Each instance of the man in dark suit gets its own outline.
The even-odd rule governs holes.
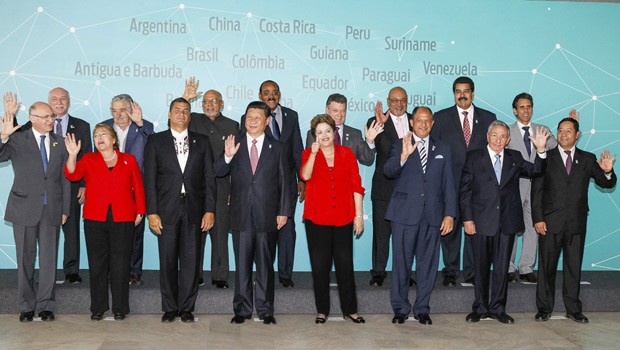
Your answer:
[[[183,322],[194,322],[193,313],[198,291],[198,264],[201,235],[213,227],[216,196],[216,188],[213,167],[213,155],[207,136],[188,131],[191,107],[188,101],[183,98],[177,98],[171,102],[169,113],[170,129],[150,136],[145,147],[144,160],[144,180],[149,226],[158,236],[160,268],[160,287],[162,296],[163,322],[172,322],[178,314]]]
[[[375,122],[370,126],[365,128],[366,141],[363,140],[361,131],[357,129],[344,124],[346,120],[347,106],[347,98],[341,94],[336,93],[329,96],[326,103],[325,113],[329,115],[334,119],[336,126],[335,143],[346,146],[352,149],[357,159],[361,164],[369,166],[373,164],[376,151],[374,141],[378,134],[384,130],[379,123]],[[306,140],[306,148],[309,148],[316,139],[310,130],[308,130]]]
[[[520,194],[522,202],[524,222],[525,230],[517,235],[522,235],[522,243],[521,256],[517,263],[516,259],[517,245],[517,238],[515,241],[512,252],[508,274],[508,282],[517,282],[518,278],[525,282],[536,283],[537,279],[533,271],[536,262],[537,246],[538,237],[534,229],[531,213],[531,186],[532,178],[523,176],[519,181]],[[535,136],[535,131],[538,127],[542,127],[548,132],[550,136],[546,144],[547,151],[557,146],[557,141],[548,128],[545,126],[531,122],[533,111],[533,97],[528,93],[523,92],[517,95],[512,101],[513,112],[517,119],[517,121],[509,126],[511,139],[507,148],[519,151],[524,159],[530,162],[534,161],[536,154],[530,141],[528,136]],[[519,275],[517,279],[517,269]]]
[[[303,148],[299,125],[298,115],[296,111],[280,105],[281,92],[277,83],[268,79],[260,85],[259,99],[270,107],[270,126],[265,130],[266,134],[283,144],[288,165],[287,178],[290,193],[297,193],[297,196],[291,196],[290,210],[287,211],[290,215],[284,227],[279,231],[277,239],[278,255],[278,273],[280,283],[286,288],[294,287],[292,276],[296,236],[294,214],[298,196],[300,204],[304,199],[305,185],[299,178],[299,172],[301,165],[301,155]],[[245,114],[241,118],[241,134],[246,133],[245,122]]]
[[[507,296],[507,277],[509,261],[514,241],[514,235],[524,229],[524,225],[519,188],[519,179],[521,175],[532,176],[540,173],[545,155],[545,146],[549,133],[540,126],[536,131],[536,138],[530,136],[530,141],[535,145],[537,155],[533,164],[524,160],[520,152],[504,148],[510,141],[509,127],[502,121],[497,120],[492,122],[488,129],[487,136],[488,145],[483,149],[469,151],[463,168],[459,191],[460,211],[465,231],[471,238],[474,256],[475,292],[475,299],[472,307],[473,311],[465,317],[467,322],[478,322],[480,318],[489,317],[504,323],[513,323],[514,319],[505,312]],[[489,295],[489,284],[492,288]],[[493,264],[493,272],[489,271]]]
[[[434,116],[435,122],[431,134],[437,140],[441,140],[449,144],[452,152],[452,168],[457,194],[460,179],[467,152],[476,149],[484,149],[487,141],[485,136],[492,121],[496,120],[495,114],[473,105],[474,93],[474,83],[469,77],[459,77],[453,83],[453,89],[455,105],[437,112]],[[442,237],[441,245],[444,267],[442,271],[444,286],[455,286],[460,269],[462,226],[463,219],[457,218],[453,232]],[[471,242],[470,238],[466,237],[463,250],[463,275],[465,283],[474,283],[474,272]]]
[[[154,133],[154,127],[152,123],[144,119],[143,120],[141,107],[127,94],[121,94],[114,97],[111,102],[110,110],[113,118],[103,121],[103,123],[112,126],[117,133],[120,151],[126,153],[132,154],[135,158],[142,171],[143,169],[144,150],[148,136]],[[145,220],[142,220],[140,224],[134,228],[134,243],[132,251],[130,274],[130,285],[142,285],[143,246],[145,226]]]
[[[229,272],[228,235],[230,230],[230,175],[216,178],[217,195],[214,227],[209,232],[211,239],[211,272],[212,284],[219,288],[229,288],[227,280]],[[239,135],[239,123],[222,115],[224,104],[221,93],[215,90],[209,90],[203,95],[202,106],[204,114],[192,112],[188,130],[208,136],[215,160],[223,154],[225,138],[230,135]],[[200,96],[203,92],[197,92],[199,81],[193,77],[187,79],[183,97],[190,102]],[[203,272],[204,258],[204,253],[206,242],[206,235],[202,235],[199,265],[199,286],[204,284]]]
[[[439,245],[440,237],[452,231],[454,219],[457,215],[456,191],[453,182],[451,152],[447,144],[434,140],[429,136],[433,123],[432,111],[427,107],[414,107],[411,122],[413,133],[409,133],[399,142],[394,142],[389,158],[384,167],[386,177],[397,180],[385,217],[392,223],[392,279],[390,299],[395,314],[392,322],[403,324],[408,317],[413,308],[414,318],[423,324],[431,324],[429,301],[436,278],[439,260]],[[415,255],[417,263],[416,268],[417,283],[416,288],[416,299],[412,308],[408,298],[410,274]]]
[[[239,142],[235,145],[235,135],[227,136],[224,155],[217,160],[214,167],[217,176],[231,175],[232,188],[231,197],[231,226],[237,271],[235,275],[235,291],[233,305],[235,315],[230,323],[242,323],[251,318],[255,301],[255,307],[259,318],[266,324],[275,324],[274,311],[274,275],[273,262],[275,258],[276,240],[280,230],[284,227],[290,215],[292,195],[288,172],[290,167],[287,160],[287,153],[283,145],[265,132],[270,122],[270,114],[273,109],[263,102],[255,101],[248,105],[244,120],[246,133],[240,136]],[[255,284],[252,283],[252,265],[256,264]]]
[[[532,217],[536,230],[539,234],[539,271],[536,302],[538,312],[535,316],[535,321],[545,321],[549,319],[554,308],[555,280],[560,253],[563,253],[563,284],[562,293],[567,317],[577,322],[587,323],[588,319],[582,312],[582,304],[579,298],[581,269],[584,249],[588,211],[588,194],[590,179],[602,188],[612,188],[616,185],[617,179],[613,166],[616,156],[611,157],[608,150],[603,151],[598,162],[594,154],[576,148],[576,142],[580,135],[578,120],[569,117],[559,121],[557,138],[559,146],[548,152],[543,176],[534,179],[532,185]]]
[[[376,162],[372,182],[371,196],[373,216],[372,264],[370,286],[381,286],[387,276],[386,267],[389,256],[389,248],[391,232],[390,222],[385,219],[387,209],[395,184],[395,180],[387,178],[382,171],[389,157],[390,151],[393,143],[406,135],[410,130],[410,121],[411,115],[406,112],[408,99],[407,92],[401,87],[395,87],[390,90],[387,100],[389,110],[384,113],[382,103],[378,102],[375,107],[375,116],[368,120],[366,127],[370,128],[378,123],[383,126],[384,131],[375,138],[376,154]]]
[[[70,182],[64,177],[63,168],[68,156],[62,137],[52,133],[54,122],[54,114],[52,109],[47,103],[37,102],[29,108],[29,119],[32,126],[30,130],[15,133],[20,126],[14,126],[14,115],[7,113],[3,119],[0,148],[0,162],[10,161],[14,171],[14,182],[7,202],[4,220],[12,222],[15,240],[19,306],[21,312],[19,320],[23,322],[32,321],[36,311],[43,321],[54,321],[57,250],[60,226],[65,223],[70,212],[71,192]],[[35,262],[38,256],[39,267],[38,287],[34,282]]]

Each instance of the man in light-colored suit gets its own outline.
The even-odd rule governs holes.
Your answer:
[[[377,122],[374,120],[370,127],[365,127],[365,131],[366,141],[363,140],[361,131],[357,129],[344,124],[346,120],[347,108],[347,99],[343,94],[335,93],[328,97],[326,104],[325,112],[333,118],[335,122],[337,135],[335,135],[335,143],[348,147],[352,149],[357,159],[361,164],[369,166],[373,164],[376,151],[374,141],[378,134],[382,132],[383,128],[377,127]],[[308,129],[306,140],[306,148],[309,148],[316,139]]]
[[[21,313],[19,319],[23,322],[32,321],[36,310],[43,321],[53,321],[55,305],[55,283],[58,241],[60,226],[65,223],[70,211],[71,191],[70,182],[64,177],[63,170],[67,157],[63,138],[52,133],[54,122],[54,112],[48,104],[36,101],[29,109],[29,117],[32,127],[29,131],[14,133],[20,126],[14,126],[14,115],[8,113],[3,118],[0,149],[0,162],[11,161],[15,176],[6,206],[5,219],[13,224],[16,247],[19,305]],[[37,255],[37,242],[38,244],[39,278],[37,287],[34,281],[35,262]]]
[[[515,262],[518,242],[516,238],[513,246],[508,276],[508,282],[517,282],[517,269],[519,274],[519,278],[523,281],[531,283],[536,283],[537,279],[533,271],[536,261],[537,245],[538,237],[532,222],[530,193],[532,180],[530,177],[522,176],[519,181],[520,194],[522,203],[525,229],[522,233],[517,235],[522,235],[522,247],[521,256],[518,262],[518,267]],[[535,149],[529,139],[529,135],[535,137],[535,130],[541,126],[551,135],[547,141],[546,148],[547,151],[557,146],[557,140],[551,133],[548,127],[530,122],[534,111],[533,106],[533,97],[528,93],[523,92],[517,95],[514,99],[512,105],[517,121],[509,126],[510,132],[510,141],[506,148],[519,151],[524,159],[530,162],[534,162],[535,156]]]

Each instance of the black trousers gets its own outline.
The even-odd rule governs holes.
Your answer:
[[[353,240],[352,236],[353,228],[352,223],[342,226],[331,226],[317,225],[306,219],[305,225],[313,278],[313,286],[317,313],[328,315],[330,311],[330,290],[329,285],[332,262],[334,263],[339,293],[341,309],[344,314],[357,314],[357,307],[356,288],[354,276],[353,257]]]
[[[144,218],[139,225],[134,227],[134,236],[132,252],[131,259],[131,263],[130,272],[138,276],[141,276],[143,271],[143,250],[144,240],[145,224],[146,220]]]
[[[441,248],[444,266],[442,270],[442,274],[444,277],[449,276],[456,278],[458,277],[460,271],[461,249],[461,245],[463,241],[463,254],[462,274],[464,279],[466,280],[474,278],[474,254],[472,246],[472,240],[470,236],[466,235],[463,231],[463,225],[460,220],[455,223],[453,231],[449,234],[441,237]]]
[[[167,312],[193,312],[199,287],[197,278],[200,243],[201,235],[200,224],[191,223],[187,214],[187,201],[183,200],[177,211],[177,216],[174,222],[162,222],[163,229],[158,237],[158,241],[160,268],[160,289],[162,297],[162,311]]]
[[[295,215],[294,215],[297,202],[297,196],[293,196],[292,203],[292,211],[285,225],[278,231],[277,240],[278,273],[279,279],[292,279],[292,275],[294,263],[295,244],[296,240]]]
[[[373,227],[372,250],[372,266],[371,277],[386,278],[386,267],[389,256],[391,229],[391,223],[385,219],[385,216],[389,202],[378,200],[372,200],[373,215]]]
[[[90,220],[84,220],[85,238],[89,265],[91,304],[90,309],[91,313],[103,313],[109,309],[108,278],[112,297],[112,312],[125,314],[129,313],[129,278],[130,262],[133,237],[134,222],[114,222],[112,216],[111,205],[108,209],[107,218],[105,222]]]
[[[475,282],[474,286],[475,294],[475,300],[472,307],[473,311],[481,315],[488,313],[493,314],[504,313],[507,299],[507,278],[509,263],[514,242],[514,234],[504,234],[499,232],[493,236],[486,236],[479,234],[472,235],[471,238],[474,254],[474,264]],[[489,295],[489,286],[492,288]],[[491,265],[493,265],[493,269],[491,273]]]
[[[211,279],[215,281],[227,281],[229,272],[229,249],[228,244],[230,228],[230,207],[226,199],[224,200],[217,200],[216,204],[215,219],[214,225],[207,234],[202,234],[201,239],[201,244],[199,264],[199,278],[203,278],[204,261],[206,240],[207,235],[210,235],[211,245],[211,261],[210,265],[211,273]]]
[[[65,224],[61,226],[62,228],[64,238],[63,251],[63,270],[66,275],[79,273],[80,259],[80,239],[81,205],[76,198],[72,198],[70,206],[70,214]]]
[[[581,269],[584,251],[584,244],[585,234],[571,235],[564,230],[560,232],[549,232],[545,235],[539,235],[539,260],[536,304],[539,311],[551,313],[554,307],[555,287],[555,281],[560,253],[563,252],[563,285],[562,292],[564,304],[567,313],[571,313],[582,312],[582,304],[579,298],[580,290],[580,281]]]

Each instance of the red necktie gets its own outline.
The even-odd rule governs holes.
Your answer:
[[[258,161],[258,154],[257,145],[256,147],[257,140],[253,138],[250,153],[250,159],[252,171],[253,175],[255,173]]]
[[[570,175],[571,170],[572,166],[571,150],[566,150],[564,151],[567,155],[566,161],[565,165],[567,174]]]
[[[340,145],[341,145],[341,138],[339,132],[339,127],[336,127],[336,131],[334,137],[335,144]]]
[[[463,127],[464,137],[466,145],[467,146],[469,146],[470,141],[471,137],[470,125],[467,115],[468,117],[468,113],[467,111],[463,111],[462,113],[464,116]]]

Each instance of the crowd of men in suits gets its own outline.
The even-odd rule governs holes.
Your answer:
[[[394,310],[393,323],[404,323],[411,313],[421,324],[431,324],[429,303],[439,265],[440,249],[443,257],[442,285],[453,288],[459,279],[474,285],[475,297],[468,323],[487,317],[509,324],[515,321],[506,313],[507,283],[521,281],[537,284],[537,321],[547,321],[553,311],[558,258],[564,252],[564,301],[568,318],[587,323],[579,298],[579,285],[585,238],[589,178],[602,188],[615,187],[614,157],[606,150],[599,157],[575,147],[580,134],[577,112],[559,122],[555,138],[548,127],[532,123],[533,97],[527,93],[518,94],[511,105],[517,121],[509,127],[492,113],[474,105],[474,81],[461,76],[453,82],[454,106],[433,113],[429,107],[417,106],[408,114],[408,94],[401,86],[390,89],[385,112],[379,101],[363,132],[346,124],[347,98],[337,93],[328,96],[325,111],[336,122],[335,142],[351,148],[361,164],[372,165],[376,156],[371,192],[373,229],[370,286],[383,286],[392,241],[391,303]],[[113,97],[110,108],[112,118],[103,122],[116,130],[120,151],[132,154],[143,171],[149,227],[158,236],[163,323],[177,319],[192,323],[197,291],[204,282],[203,268],[206,233],[211,236],[211,283],[218,288],[228,288],[228,234],[232,232],[236,267],[234,309],[233,323],[242,323],[251,317],[254,308],[265,324],[276,323],[273,313],[275,271],[273,265],[277,257],[278,280],[286,289],[296,286],[292,277],[296,236],[294,216],[297,204],[303,202],[305,185],[299,176],[303,146],[297,112],[280,104],[281,90],[277,83],[268,79],[259,86],[259,101],[251,102],[239,123],[221,114],[225,104],[219,91],[198,92],[199,80],[188,78],[183,95],[170,103],[169,129],[155,134],[152,123],[143,118],[140,106],[127,93]],[[84,182],[70,183],[61,174],[67,155],[62,138],[71,132],[83,145],[78,158],[92,150],[90,124],[69,114],[70,96],[64,88],[51,89],[47,103],[35,102],[28,111],[29,122],[19,127],[15,118],[19,105],[15,94],[5,93],[0,150],[0,161],[11,160],[15,175],[4,218],[12,223],[16,240],[20,321],[31,321],[37,311],[43,321],[54,320],[56,260],[60,226],[64,234],[63,269],[68,283],[80,283],[80,206],[85,201]],[[129,283],[142,284],[144,221],[135,228]],[[39,247],[40,278],[37,288],[33,279],[37,243]],[[190,102],[202,96],[202,113],[191,112]],[[521,258],[516,262],[517,236],[522,236]],[[417,286],[414,305],[408,299],[409,287]],[[256,284],[252,283],[252,263],[256,263]],[[538,277],[533,273],[539,247]],[[414,258],[416,262],[416,280],[411,274]],[[306,147],[315,141],[308,131]]]

